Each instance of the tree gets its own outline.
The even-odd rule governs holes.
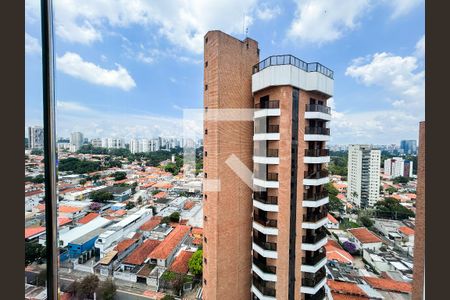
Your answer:
[[[113,175],[115,181],[117,181],[122,180],[127,178],[127,173],[122,171],[118,171],[112,174],[112,177]]]
[[[355,254],[357,251],[356,245],[351,242],[347,241],[345,241],[342,246],[344,247],[342,248],[351,254]]]
[[[361,216],[359,220],[363,226],[370,228],[371,227],[375,224],[374,223],[368,216]]]
[[[400,176],[395,178],[394,177],[393,182],[395,184],[404,184],[408,183],[410,179],[409,177]]]
[[[101,169],[100,162],[96,161],[93,161],[81,160],[77,158],[70,157],[70,158],[60,160],[58,166],[59,171],[69,171],[77,174],[81,174],[90,173],[95,171],[99,171]]]
[[[114,282],[109,278],[105,281],[100,283],[97,293],[102,300],[113,300],[116,295],[117,288]]]
[[[189,269],[191,272],[193,274],[197,276],[202,274],[203,253],[203,250],[197,250],[191,257],[188,262]]]
[[[102,206],[100,203],[96,202],[92,202],[89,207],[89,209],[94,211],[98,211]]]
[[[79,296],[83,299],[92,297],[93,294],[97,289],[99,285],[99,278],[95,275],[91,274],[93,275],[88,275],[82,279],[82,280],[79,285],[79,288],[77,294]]]
[[[388,187],[386,190],[387,193],[390,194],[394,194],[392,193],[397,192],[397,189],[395,187]]]
[[[85,179],[81,179],[79,182],[80,185],[84,186],[87,182],[87,180]]]
[[[68,286],[67,291],[72,297],[72,299],[76,297],[77,294],[79,289],[80,289],[80,282],[77,280],[75,280]]]
[[[341,200],[339,200],[336,196],[330,195],[329,198],[329,210],[332,211],[343,211],[344,209],[344,205]]]
[[[400,202],[394,198],[385,198],[385,200],[377,202],[375,205],[376,211],[377,214],[387,218],[394,219],[398,219],[400,220],[415,216],[414,212],[412,211],[400,204]]]
[[[106,202],[109,200],[115,199],[112,193],[99,190],[101,191],[95,191],[91,192],[90,197],[93,200],[91,201],[102,203]]]
[[[150,193],[153,195],[155,195],[159,193],[160,192],[162,191],[157,189],[155,190],[154,190]]]
[[[43,155],[43,150],[41,149],[32,149],[31,151],[31,155]]]
[[[129,210],[135,207],[135,204],[131,202],[127,202],[126,206],[124,207],[128,210]]]
[[[45,260],[46,256],[46,248],[43,246],[37,243],[31,242],[26,242],[25,245],[25,264],[26,266],[34,262],[41,263]]]
[[[180,213],[178,212],[173,212],[169,217],[172,222],[179,222],[180,218]]]
[[[143,201],[142,195],[141,197],[140,195],[137,199],[138,206],[139,205],[141,205]]]
[[[171,223],[170,222],[171,220],[169,216],[166,216],[161,219],[160,224],[166,223],[165,224]]]
[[[44,178],[45,179],[43,175],[40,174],[36,176],[31,178],[28,178],[31,182],[39,184],[44,182]]]

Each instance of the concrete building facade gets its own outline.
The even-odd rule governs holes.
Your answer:
[[[348,152],[348,180],[347,199],[362,208],[371,207],[380,199],[380,167],[381,151],[373,148],[369,145],[349,145]]]
[[[28,134],[29,136],[28,140],[29,148],[32,149],[43,149],[44,139],[44,131],[42,126],[34,126],[32,127],[28,127]]]

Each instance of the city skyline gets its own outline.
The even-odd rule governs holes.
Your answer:
[[[300,2],[240,1],[234,6],[217,1],[207,7],[202,4],[153,4],[138,1],[135,11],[118,2],[116,9],[104,11],[94,3],[75,5],[70,1],[55,1],[56,89],[58,134],[66,136],[75,131],[83,132],[88,137],[104,136],[139,137],[145,133],[151,136],[170,136],[182,130],[182,109],[201,108],[202,64],[202,39],[208,28],[223,29],[242,39],[248,26],[248,36],[259,41],[262,51],[259,58],[263,59],[275,53],[292,53],[308,61],[317,60],[335,70],[335,78],[340,84],[336,86],[335,97],[330,100],[333,121],[331,127],[333,134],[329,144],[354,143],[388,144],[405,139],[418,139],[417,123],[424,118],[424,18],[423,1],[411,1],[406,5],[399,1],[377,3],[344,1],[337,6],[330,1]],[[40,43],[38,1],[26,1],[26,126],[39,125],[42,112],[40,86]],[[313,25],[317,38],[308,34]],[[243,31],[243,12],[248,17]],[[195,130],[202,132],[201,121]],[[229,14],[227,18],[222,17],[224,10]],[[208,18],[201,13],[208,9]]]

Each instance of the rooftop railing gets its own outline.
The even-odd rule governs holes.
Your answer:
[[[332,79],[334,76],[334,72],[321,64],[316,62],[311,63],[307,63],[300,59],[292,55],[274,55],[276,56],[271,56],[265,59],[257,64],[253,67],[253,74],[254,74],[270,66],[285,65],[292,65],[306,72],[318,72]]]
[[[328,114],[331,114],[331,108],[324,105],[314,104],[306,104],[306,109],[304,109],[308,112],[320,112]]]

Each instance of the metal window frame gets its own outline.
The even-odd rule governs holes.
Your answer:
[[[45,189],[46,250],[47,266],[47,299],[58,300],[58,267],[59,257],[57,229],[57,178],[56,145],[55,106],[54,67],[53,26],[53,11],[52,0],[41,0],[41,22],[42,44],[43,106],[44,136],[44,151]]]

